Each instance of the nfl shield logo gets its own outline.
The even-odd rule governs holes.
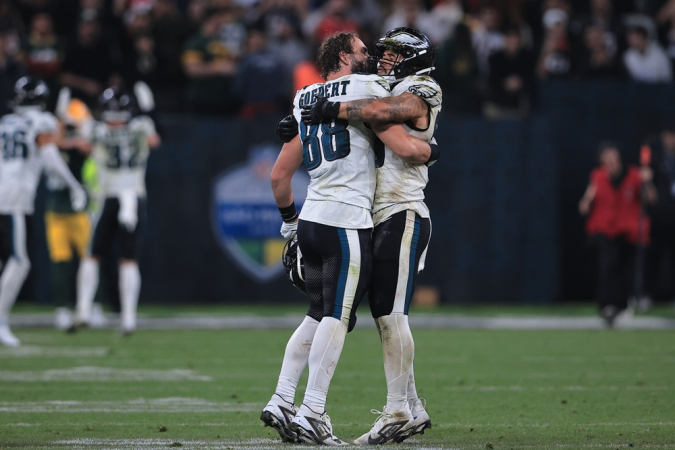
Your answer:
[[[279,152],[277,145],[268,144],[255,147],[249,152],[249,159],[246,163],[235,166],[220,174],[213,182],[212,197],[212,222],[215,235],[225,252],[243,272],[258,282],[267,282],[284,273],[281,255],[285,241],[279,233],[282,221],[274,199],[270,183],[270,174]],[[299,211],[305,199],[310,177],[305,172],[300,171],[295,174],[292,181],[294,200]]]

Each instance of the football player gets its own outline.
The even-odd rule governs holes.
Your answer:
[[[356,308],[371,280],[372,224],[371,209],[375,191],[375,168],[382,160],[384,149],[374,135],[408,161],[426,162],[432,152],[429,144],[412,136],[399,124],[379,124],[370,128],[361,121],[338,120],[311,125],[299,124],[299,134],[284,145],[271,174],[273,192],[283,220],[281,232],[285,238],[292,239],[296,234],[304,263],[305,287],[311,303],[307,315],[288,342],[276,391],[261,415],[261,420],[278,431],[283,441],[295,441],[325,445],[348,445],[333,435],[331,422],[325,410],[328,388],[339,359],[347,332],[354,326]],[[340,33],[327,39],[322,45],[317,60],[322,76],[327,82],[308,86],[297,92],[294,102],[294,119],[299,122],[302,107],[314,104],[321,95],[343,101],[362,98],[389,97],[389,84],[379,76],[362,74],[366,68],[368,51],[362,41],[352,33]],[[302,212],[299,217],[294,205],[291,178],[302,163],[310,174],[310,184]],[[299,378],[307,362],[309,366],[308,384],[302,406],[296,410],[293,402]],[[293,127],[293,119],[289,118],[280,125]],[[405,423],[413,421],[410,414]]]
[[[76,321],[77,326],[86,325],[91,314],[93,300],[98,286],[100,259],[111,252],[114,241],[119,238],[121,245],[119,271],[119,282],[121,306],[121,330],[124,335],[130,335],[136,328],[136,312],[141,283],[141,277],[137,262],[141,248],[141,234],[145,218],[146,204],[145,172],[150,150],[159,146],[161,142],[153,121],[147,115],[136,115],[136,103],[133,96],[117,88],[107,88],[99,98],[101,121],[95,121],[87,134],[92,144],[92,157],[96,162],[103,205],[96,223],[90,256],[81,263],[78,275],[78,291]]]
[[[371,311],[375,319],[383,347],[384,363],[388,392],[386,405],[370,431],[357,439],[355,443],[364,445],[382,443],[392,440],[399,442],[432,426],[423,401],[417,396],[413,369],[414,343],[408,322],[408,311],[417,275],[423,268],[431,230],[430,213],[424,202],[424,189],[428,181],[428,166],[438,158],[438,146],[433,146],[434,153],[426,164],[418,164],[403,160],[389,149],[385,150],[384,164],[377,169],[377,184],[373,209],[374,232],[373,275],[370,295]],[[340,119],[372,122],[401,122],[410,134],[431,143],[437,116],[441,109],[442,93],[438,84],[428,75],[433,69],[435,53],[431,42],[423,33],[411,28],[394,28],[376,42],[377,55],[374,60],[378,73],[389,81],[392,90],[391,97],[343,102],[323,97],[311,108],[305,111],[303,120],[310,123]],[[415,425],[406,433],[400,433],[398,429],[408,407],[412,410]]]
[[[34,199],[39,179],[43,169],[63,179],[69,189],[69,198],[72,208],[78,211],[84,209],[86,202],[86,193],[60,157],[55,141],[58,127],[56,117],[44,110],[49,97],[49,89],[43,81],[33,77],[22,77],[14,85],[13,113],[4,116],[0,121],[0,147],[2,154],[0,161],[0,257],[4,266],[0,280],[0,343],[6,346],[17,346],[21,343],[12,333],[9,326],[9,312],[30,269],[27,247],[27,222],[34,211]]]
[[[48,175],[46,182],[47,191],[45,221],[47,242],[51,263],[50,272],[54,302],[57,306],[55,318],[56,329],[67,330],[72,326],[73,318],[69,306],[74,296],[70,296],[70,268],[75,251],[80,261],[84,258],[91,236],[91,225],[89,215],[86,211],[75,211],[69,201],[67,186],[60,177]],[[88,121],[93,120],[87,106],[80,100],[76,98],[69,99],[69,91],[64,89],[65,96],[59,94],[59,100],[64,97],[62,111],[57,104],[57,115],[59,119],[59,131],[56,143],[60,151],[60,155],[76,179],[83,184],[83,176],[91,149],[91,143],[82,137],[82,131]]]

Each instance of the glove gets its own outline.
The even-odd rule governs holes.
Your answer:
[[[323,97],[319,96],[316,103],[312,106],[306,105],[302,107],[301,116],[302,122],[309,125],[318,124],[325,120],[332,120],[337,118],[340,110],[340,102],[330,102],[327,97]]]
[[[120,205],[118,215],[118,222],[130,232],[135,230],[138,220],[137,212],[138,204],[138,199],[134,191],[123,191],[118,197]]]
[[[288,115],[277,124],[276,131],[277,136],[284,142],[290,142],[298,133],[298,123],[293,115]]]
[[[298,221],[295,221],[290,223],[284,222],[282,224],[280,232],[282,236],[286,239],[291,239],[295,237],[297,233]]]
[[[87,202],[87,195],[84,189],[80,187],[75,188],[70,188],[70,198],[71,206],[73,210],[78,212],[83,210],[86,206]]]

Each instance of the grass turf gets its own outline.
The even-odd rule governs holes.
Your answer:
[[[291,448],[279,442],[275,431],[261,426],[258,414],[274,390],[286,341],[293,330],[180,330],[140,331],[127,339],[110,330],[88,330],[71,336],[45,329],[17,329],[24,346],[17,349],[0,348],[0,448]],[[415,369],[419,394],[427,398],[434,427],[424,435],[406,441],[400,448],[487,449],[622,448],[675,448],[675,345],[671,331],[527,331],[419,330],[415,331],[416,347]],[[386,395],[379,340],[374,329],[358,329],[349,335],[327,401],[336,436],[350,440],[367,431],[376,417],[370,413],[370,408],[382,408]],[[300,384],[304,388],[306,373]]]

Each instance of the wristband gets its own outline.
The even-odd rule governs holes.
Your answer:
[[[294,221],[298,216],[298,214],[294,202],[289,205],[290,206],[284,207],[278,207],[280,213],[283,221],[287,223]]]
[[[429,143],[429,145],[431,149],[430,155],[426,163],[427,164],[435,162],[439,158],[440,154],[440,150],[438,145],[433,143]]]

